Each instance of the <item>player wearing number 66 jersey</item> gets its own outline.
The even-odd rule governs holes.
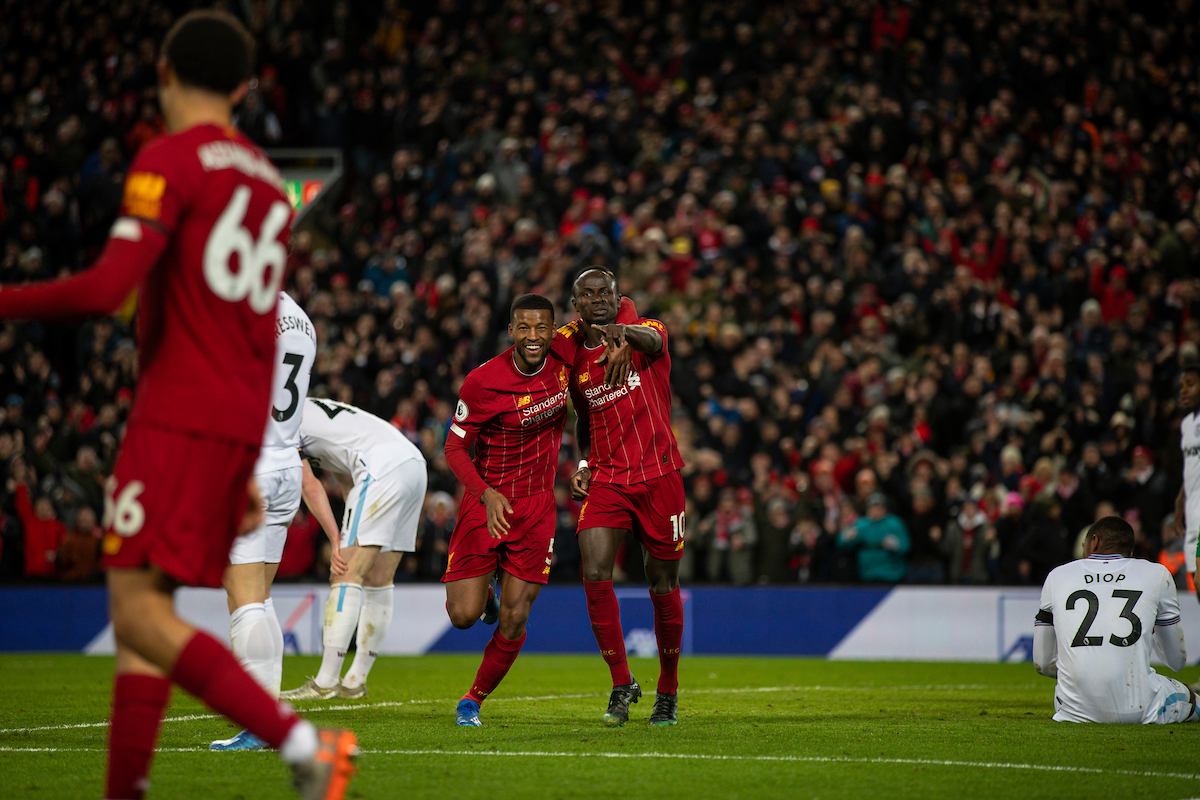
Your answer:
[[[131,800],[142,798],[171,680],[258,736],[292,765],[300,792],[306,797],[341,798],[353,771],[354,736],[346,731],[319,731],[268,695],[217,640],[177,617],[172,593],[179,584],[219,587],[239,527],[253,528],[261,518],[253,474],[269,409],[274,356],[277,293],[284,273],[291,212],[278,171],[258,148],[232,126],[232,109],[246,93],[254,62],[253,41],[240,22],[224,12],[195,11],[180,17],[167,34],[158,66],[159,97],[169,134],[145,146],[134,159],[126,178],[122,208],[103,252],[92,269],[63,280],[31,286],[0,288],[0,318],[65,318],[112,313],[138,287],[139,376],[129,421],[107,493],[104,550],[116,654],[106,799]]]
[[[1039,674],[1057,678],[1054,720],[1077,722],[1164,723],[1199,721],[1195,694],[1184,684],[1157,673],[1149,664],[1153,652],[1174,671],[1187,663],[1177,595],[1172,576],[1163,565],[1133,558],[1134,531],[1122,518],[1110,515],[1092,524],[1085,541],[1086,558],[1059,566],[1049,574],[1042,589],[1040,609],[1035,618],[1034,662]]]

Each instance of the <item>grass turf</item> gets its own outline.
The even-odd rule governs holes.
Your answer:
[[[647,693],[623,728],[607,729],[600,722],[608,694],[608,671],[598,657],[522,656],[498,691],[483,706],[481,730],[453,726],[454,705],[475,672],[478,656],[383,657],[375,664],[366,701],[299,703],[318,724],[350,726],[358,733],[364,752],[350,796],[370,798],[588,798],[603,794],[628,798],[961,798],[1179,798],[1200,796],[1200,725],[1152,726],[1068,725],[1050,721],[1053,681],[1037,677],[1030,665],[827,662],[801,659],[683,658],[679,726],[648,727],[657,663],[639,658],[631,662]],[[31,654],[0,656],[0,798],[97,798],[101,791],[107,718],[112,660],[98,657]],[[209,753],[208,742],[231,735],[231,725],[208,715],[195,700],[177,692],[164,725],[148,798],[291,798],[286,770],[272,753]],[[317,659],[294,657],[286,659],[284,687],[296,686],[317,668]],[[1194,667],[1177,677],[1195,680]]]

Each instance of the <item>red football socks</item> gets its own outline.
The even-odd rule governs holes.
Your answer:
[[[631,683],[632,679],[627,660],[618,602],[613,587],[613,580],[590,582],[585,580],[584,584],[588,612],[594,634],[602,656],[609,666],[614,687]]]
[[[197,631],[178,656],[170,676],[173,681],[213,709],[251,732],[275,749],[280,748],[290,729],[301,719],[287,705],[278,703],[240,666],[232,654],[214,638],[203,632]]]
[[[677,693],[678,683],[678,665],[681,649],[684,617],[680,590],[677,586],[672,592],[665,594],[650,594],[654,607],[655,632],[659,651],[660,665],[660,675],[657,687],[658,692],[673,694]]]
[[[148,785],[147,778],[162,717],[169,700],[170,683],[167,679],[143,674],[117,674],[114,679],[113,708],[109,729],[108,768],[105,795],[110,800],[141,800]]]
[[[482,661],[470,691],[462,698],[481,703],[496,689],[515,661],[527,637],[523,632],[519,639],[511,640],[504,638],[497,630],[485,648]]]

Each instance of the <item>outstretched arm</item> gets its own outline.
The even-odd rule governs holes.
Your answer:
[[[302,496],[306,506],[317,520],[331,542],[331,572],[335,577],[345,572],[347,565],[340,553],[340,532],[325,490],[320,480],[316,478],[307,459],[302,459],[303,478],[302,483]]]
[[[151,224],[131,217],[121,217],[115,224],[103,253],[93,266],[84,272],[64,279],[28,285],[0,287],[0,318],[53,320],[113,314],[156,263],[166,248],[169,240],[163,231]]]

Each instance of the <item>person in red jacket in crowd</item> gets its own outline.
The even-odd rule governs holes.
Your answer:
[[[66,535],[66,527],[57,517],[55,509],[49,497],[40,496],[32,500],[26,481],[29,469],[18,459],[13,466],[13,477],[17,485],[15,490],[16,508],[24,531],[25,551],[24,576],[38,578],[56,578],[58,551]]]
[[[1127,286],[1128,273],[1125,267],[1118,264],[1109,271],[1107,283],[1104,279],[1104,264],[1096,264],[1091,275],[1091,291],[1100,303],[1102,317],[1107,324],[1115,320],[1124,322],[1130,309],[1137,300],[1136,295]]]

